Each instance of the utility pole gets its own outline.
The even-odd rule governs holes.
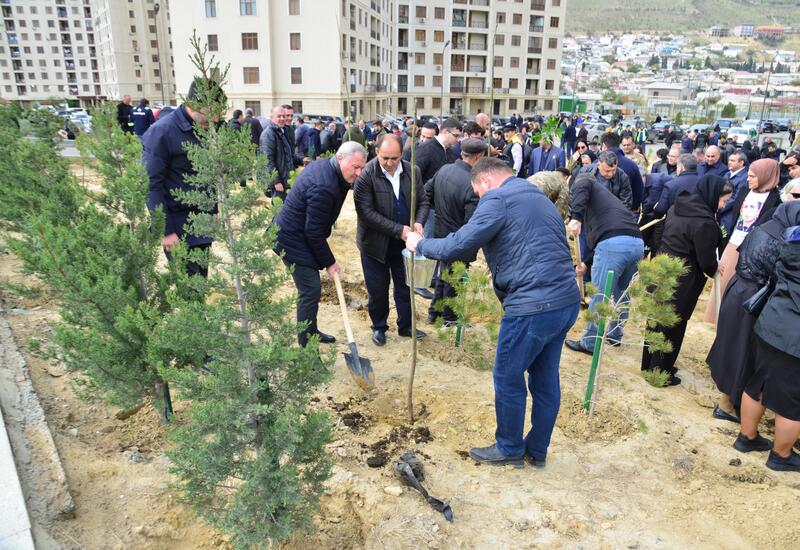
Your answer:
[[[775,56],[773,58],[770,62],[770,64],[766,84],[764,92],[764,96],[761,109],[760,118],[757,127],[756,146],[758,146],[760,137],[762,130],[767,97],[768,97],[770,80],[773,69],[773,64],[776,59],[780,53],[776,50]]]
[[[154,19],[156,30],[156,45],[158,62],[159,78],[162,100],[162,106],[166,105],[164,85],[160,51],[160,44],[158,32],[158,17],[160,10],[160,3],[155,3],[153,8],[154,12]]]
[[[444,92],[445,68],[445,58],[444,56],[446,48],[450,45],[449,39],[444,45],[442,49],[442,56],[441,73],[442,71],[441,79],[440,102],[440,111],[439,124],[441,125],[443,121]]]

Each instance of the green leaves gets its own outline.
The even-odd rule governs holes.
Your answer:
[[[539,143],[541,140],[551,144],[555,143],[555,140],[563,134],[563,129],[561,129],[559,119],[555,115],[551,115],[542,125],[535,135],[533,135],[532,140],[535,143]]]

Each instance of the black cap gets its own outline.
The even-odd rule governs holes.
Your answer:
[[[503,130],[504,132],[513,131],[517,132],[517,128],[515,125],[511,124],[507,124],[503,126]]]
[[[486,142],[479,138],[467,138],[461,141],[461,149],[462,153],[469,155],[474,155],[478,154],[482,152],[486,152],[487,146]]]

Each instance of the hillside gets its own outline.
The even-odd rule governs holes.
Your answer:
[[[669,2],[662,0],[607,0],[601,4],[594,0],[567,0],[567,32],[574,33],[617,31],[642,31],[675,32],[704,30],[715,24],[732,27],[743,22],[751,22],[755,24],[774,24],[788,26],[792,24],[794,11],[798,6],[797,0],[715,0],[711,2],[703,0],[673,0]]]

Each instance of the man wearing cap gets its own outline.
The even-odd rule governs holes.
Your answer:
[[[517,127],[512,124],[508,124],[503,127],[504,137],[506,144],[503,150],[502,156],[511,169],[513,170],[514,176],[518,176],[521,172],[523,167],[524,149],[522,140],[517,134]]]
[[[461,141],[461,158],[450,164],[443,166],[425,186],[428,202],[437,211],[437,221],[434,231],[434,238],[442,238],[456,231],[468,222],[478,204],[478,196],[474,193],[471,183],[471,169],[486,153],[486,143],[479,138],[473,137]],[[428,320],[433,323],[439,317],[443,318],[445,325],[454,324],[458,318],[449,307],[443,307],[440,303],[446,298],[456,297],[456,293],[452,286],[440,277],[437,281],[433,300],[429,308]],[[450,271],[452,262],[441,262],[441,272]],[[475,260],[474,256],[460,259],[467,263]]]

